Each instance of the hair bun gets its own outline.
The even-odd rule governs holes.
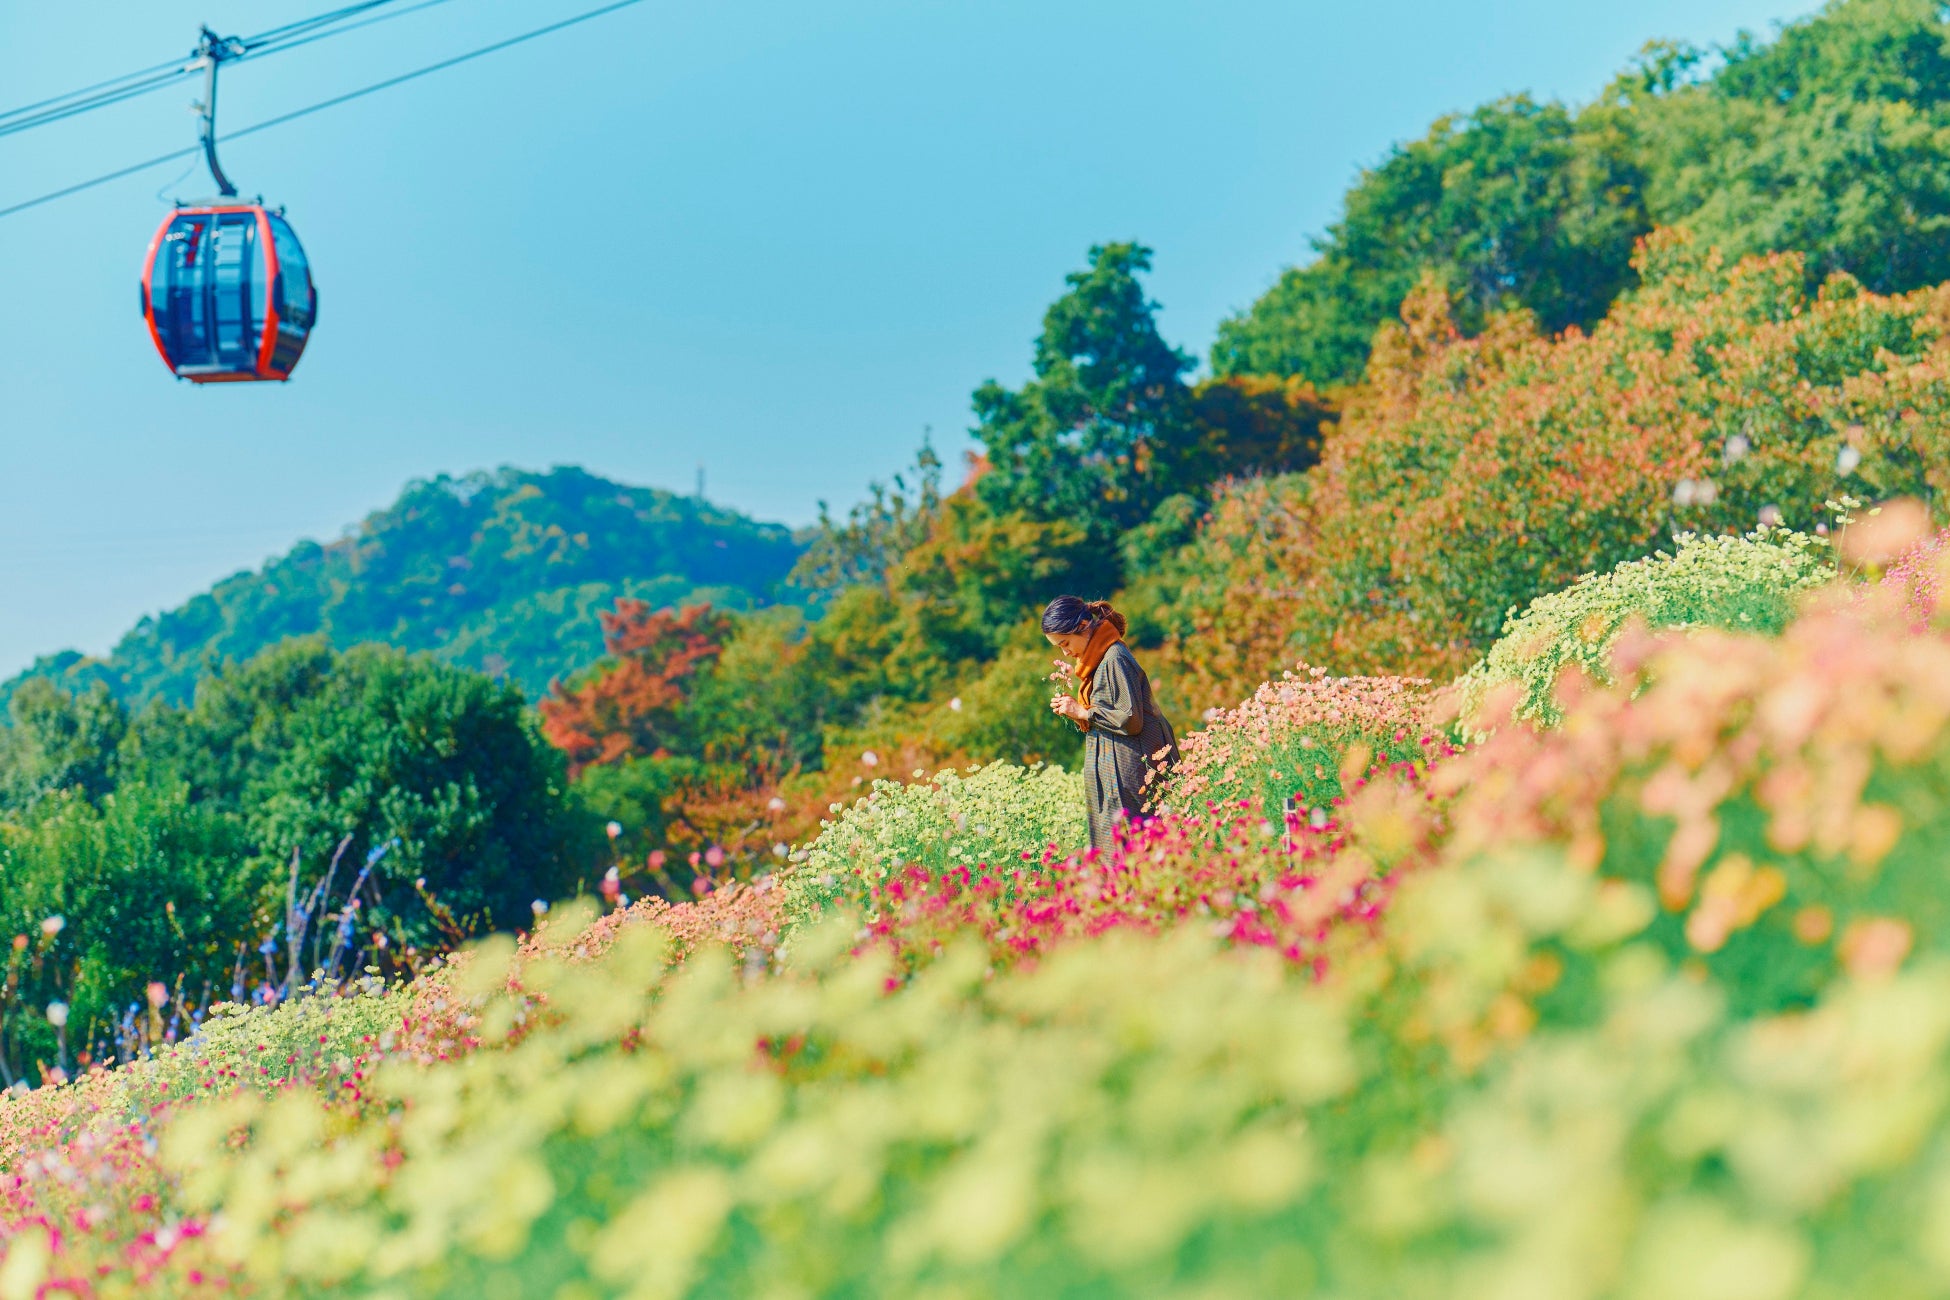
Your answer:
[[[1121,636],[1127,631],[1127,622],[1124,616],[1113,608],[1107,600],[1100,600],[1087,603],[1087,608],[1093,621],[1109,621]]]

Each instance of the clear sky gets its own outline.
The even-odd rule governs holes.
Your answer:
[[[168,377],[136,313],[139,260],[169,196],[206,193],[204,175],[167,166],[0,222],[0,677],[64,646],[103,653],[127,626],[307,537],[331,538],[420,475],[571,462],[626,481],[690,491],[702,463],[709,496],[763,517],[801,524],[906,464],[927,429],[950,456],[967,447],[968,394],[982,379],[1021,380],[1042,311],[1095,242],[1134,237],[1157,250],[1151,288],[1171,340],[1202,356],[1220,319],[1250,302],[1332,217],[1351,177],[1438,116],[1510,92],[1585,101],[1651,37],[1712,43],[1812,11],[1809,0],[1284,0],[773,0],[685,5],[652,1],[226,147],[223,161],[242,188],[287,206],[321,285],[321,322],[293,383],[198,389]],[[0,111],[186,53],[201,22],[243,36],[333,7],[343,0],[90,0],[89,4],[0,3]],[[419,14],[231,70],[221,90],[222,125],[238,127],[592,6],[597,0],[452,0]],[[188,85],[0,142],[0,207],[194,141]]]

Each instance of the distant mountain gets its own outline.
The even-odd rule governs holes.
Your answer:
[[[766,602],[791,568],[801,548],[788,530],[691,497],[620,484],[569,466],[544,472],[506,469],[409,483],[398,500],[331,543],[304,541],[256,571],[235,573],[176,609],[141,620],[103,660],[72,652],[45,656],[13,682],[0,685],[0,704],[26,675],[52,676],[71,688],[101,681],[123,700],[188,700],[201,673],[227,659],[242,660],[287,637],[323,632],[335,646],[380,641],[514,680],[534,698],[554,679],[592,662],[603,652],[597,613],[625,595],[661,606],[703,601],[734,609]]]

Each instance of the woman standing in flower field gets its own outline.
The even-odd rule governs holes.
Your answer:
[[[1084,782],[1091,848],[1109,851],[1117,823],[1145,813],[1147,789],[1179,758],[1173,727],[1157,707],[1148,678],[1123,640],[1127,621],[1105,601],[1090,602],[1065,594],[1048,603],[1040,624],[1050,642],[1075,660],[1072,664],[1058,659],[1053,680],[1074,679],[1075,695],[1057,694],[1050,701],[1052,711],[1073,721],[1085,735]]]

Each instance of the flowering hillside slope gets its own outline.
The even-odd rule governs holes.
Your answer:
[[[1713,630],[1635,640],[1615,656],[1616,684],[1566,692],[1560,728],[1507,725],[1460,754],[1439,741],[1406,758],[1317,743],[1342,785],[1313,816],[1269,817],[1260,801],[1178,810],[1099,857],[1025,843],[1010,861],[919,860],[867,883],[864,914],[826,907],[795,923],[782,906],[798,870],[681,905],[559,913],[530,939],[490,941],[409,987],[362,994],[329,1016],[302,1003],[238,1018],[150,1064],[9,1100],[1,1112],[7,1224],[0,1287],[113,1294],[918,1295],[1751,1296],[1936,1294],[1950,1279],[1938,1214],[1950,1081],[1950,923],[1938,877],[1950,823],[1950,637],[1912,610],[1904,580],[1825,595],[1775,637]],[[1324,734],[1318,703],[1382,688],[1305,674],[1266,733]],[[887,843],[855,836],[813,845],[825,873],[884,864]],[[999,769],[992,785],[1057,779]],[[875,818],[908,796],[882,791]]]

